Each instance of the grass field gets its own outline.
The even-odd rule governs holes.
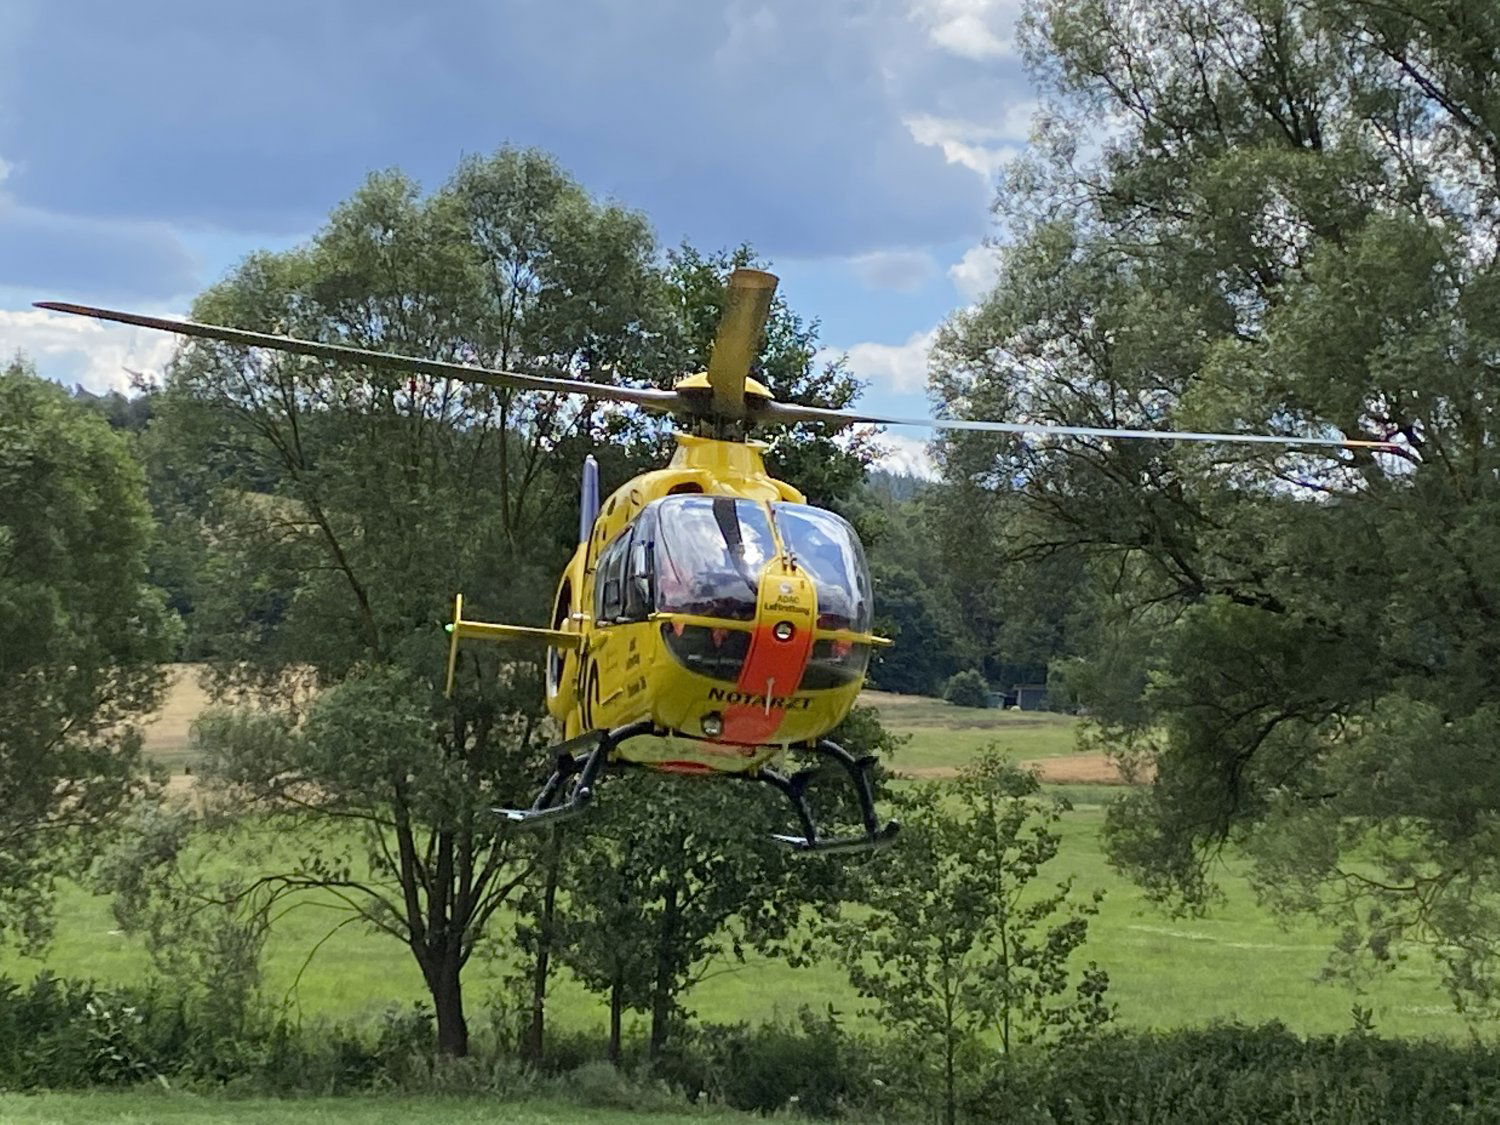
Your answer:
[[[494,1097],[349,1097],[284,1100],[261,1098],[244,1099],[206,1098],[180,1094],[146,1093],[0,1095],[0,1121],[8,1125],[148,1125],[159,1122],[202,1125],[269,1125],[290,1120],[302,1125],[491,1125],[707,1125],[761,1120],[729,1111],[664,1113],[582,1108],[574,1104],[544,1101],[507,1102]]]
[[[866,691],[860,701],[876,707],[885,726],[911,736],[909,742],[890,762],[892,769],[920,777],[926,771],[959,768],[987,745],[995,744],[1018,759],[1028,761],[1062,757],[1075,752],[1075,721],[1067,716],[1041,712],[1019,712],[957,707],[939,699]]]
[[[1462,1036],[1466,1025],[1455,1015],[1428,959],[1413,955],[1359,996],[1342,985],[1316,984],[1332,935],[1302,921],[1287,929],[1256,905],[1246,883],[1231,867],[1225,874],[1225,900],[1204,918],[1167,918],[1146,904],[1140,891],[1107,867],[1098,836],[1110,786],[1066,787],[1077,807],[1063,819],[1064,848],[1048,873],[1056,880],[1072,875],[1081,894],[1099,887],[1107,896],[1084,953],[1109,971],[1121,1025],[1162,1028],[1234,1019],[1256,1022],[1277,1019],[1300,1033],[1348,1029],[1354,1004],[1373,1009],[1377,1030],[1384,1034]],[[306,1017],[358,1020],[426,995],[410,955],[392,940],[347,926],[307,957],[342,916],[312,898],[278,924],[267,951],[267,995]],[[1062,716],[959,710],[943,702],[871,693],[887,724],[915,736],[894,766],[951,768],[993,740],[1023,760],[1055,759],[1073,753],[1073,723]],[[725,963],[687,999],[700,1018],[713,1021],[754,1020],[794,1014],[801,1005],[833,1006],[852,1017],[860,1005],[841,973],[828,963],[795,970],[778,961],[754,958],[742,965]],[[61,889],[56,940],[42,961],[0,952],[0,971],[28,977],[44,967],[62,975],[116,982],[142,981],[149,969],[141,944],[117,932],[106,902],[68,883]],[[549,1007],[555,1026],[584,1030],[602,1026],[606,1015],[600,1002],[563,975]],[[480,1028],[510,966],[501,956],[475,959],[465,978],[470,1022]],[[179,764],[187,760],[186,725],[193,701],[182,691],[154,730],[153,749]],[[494,947],[503,952],[509,945],[503,918],[495,931]]]

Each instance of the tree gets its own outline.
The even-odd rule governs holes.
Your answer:
[[[989,686],[981,673],[974,669],[966,669],[955,674],[948,680],[944,692],[944,699],[957,706],[972,708],[987,708],[989,704]]]
[[[612,782],[608,806],[599,809],[587,835],[573,834],[562,843],[562,909],[555,930],[560,957],[590,989],[607,995],[610,1009],[610,1059],[619,1063],[623,1013],[633,1010],[651,1014],[650,1052],[654,1058],[661,1054],[683,1009],[681,997],[727,961],[741,962],[748,948],[798,961],[810,954],[810,945],[796,928],[810,910],[827,921],[861,885],[863,864],[798,854],[772,839],[772,833],[798,831],[782,796],[764,787],[727,778],[707,779],[635,775]],[[810,781],[807,796],[822,825],[834,832],[852,832],[860,817],[847,777],[835,769]],[[908,740],[884,730],[872,708],[855,707],[831,736],[854,754],[886,757]]]
[[[871,672],[872,684],[882,690],[912,694],[932,695],[952,675],[956,661],[953,640],[941,619],[927,584],[914,573],[902,567],[877,565],[871,568],[876,602],[876,630],[896,643],[890,648],[876,653]]]
[[[457,1055],[468,1049],[460,978],[491,916],[521,883],[536,855],[533,841],[503,831],[494,806],[524,804],[548,733],[540,718],[539,653],[465,650],[454,700],[441,696],[445,642],[441,627],[459,590],[483,616],[545,621],[552,579],[570,548],[574,463],[618,424],[592,404],[354,369],[210,344],[193,344],[177,359],[161,398],[158,424],[175,463],[198,470],[199,521],[215,551],[196,586],[196,635],[213,662],[213,685],[222,698],[261,700],[269,710],[219,713],[200,724],[208,780],[297,846],[252,887],[331,891],[355,918],[407,945],[432,996],[440,1048]],[[463,164],[448,185],[427,197],[397,172],[373,176],[305,248],[255,256],[194,304],[198,319],[403,352],[597,380],[640,354],[659,291],[651,235],[641,215],[593,200],[543,155],[507,149]]]
[[[175,627],[160,595],[144,581],[152,530],[138,468],[123,437],[112,432],[105,419],[18,360],[0,370],[0,795],[0,937],[33,947],[49,937],[53,885],[59,875],[80,871],[103,839],[104,831],[144,785],[136,722],[154,708],[164,685],[160,663],[170,651]]]
[[[1088,922],[1103,894],[1081,903],[1071,900],[1071,877],[1046,890],[1035,885],[1043,866],[1056,856],[1061,836],[1053,829],[1066,805],[1042,798],[1036,777],[989,751],[948,786],[922,785],[902,797],[902,842],[884,853],[868,878],[868,914],[829,926],[826,933],[859,995],[871,1001],[880,1022],[910,1045],[919,1068],[935,1078],[948,1125],[955,1121],[960,1064],[966,1053],[979,1049],[983,1033],[995,1033],[1005,1054],[1020,1043],[1088,1034],[1113,1014],[1105,1001],[1108,977],[1092,963],[1075,977],[1069,963],[1086,939]]]
[[[941,334],[934,388],[956,408],[1073,423],[1324,434],[1396,440],[1398,455],[1075,440],[1063,443],[981,438],[950,443],[950,470],[1018,499],[1033,516],[1035,549],[1078,552],[1107,596],[1102,697],[1085,700],[1117,745],[1150,745],[1155,779],[1111,812],[1111,855],[1161,897],[1197,906],[1213,891],[1212,860],[1228,842],[1249,850],[1263,891],[1281,907],[1313,909],[1347,927],[1346,943],[1382,960],[1401,938],[1432,938],[1450,962],[1450,983],[1471,1002],[1493,998],[1495,868],[1489,825],[1500,798],[1486,770],[1500,699],[1490,668],[1500,650],[1500,520],[1495,301],[1500,289],[1494,218],[1500,203],[1500,109],[1492,82],[1500,19],[1492,6],[1448,0],[1189,3],[1054,2],[1034,10],[1026,49],[1049,93],[1034,158],[1012,170],[1001,198],[1011,236],[996,291]],[[1089,158],[1100,120],[1115,123]]]
[[[568,854],[565,921],[561,925],[563,959],[588,987],[607,994],[610,1002],[610,1058],[619,1061],[622,1012],[633,1009],[650,1013],[650,1056],[660,1056],[682,1011],[681,997],[725,960],[742,961],[748,948],[798,957],[793,928],[807,906],[835,903],[844,882],[834,863],[798,855],[771,838],[779,826],[771,805],[782,798],[765,788],[723,779],[679,779],[635,775],[612,781],[608,809],[601,809],[590,836]]]

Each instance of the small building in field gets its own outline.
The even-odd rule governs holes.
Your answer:
[[[1045,683],[1017,684],[1013,690],[1014,700],[1014,706],[1023,711],[1040,711],[1048,709],[1047,687]]]

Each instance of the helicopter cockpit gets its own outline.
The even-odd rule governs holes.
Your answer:
[[[832,512],[807,505],[785,502],[763,503],[736,497],[679,494],[653,501],[601,555],[595,581],[595,620],[601,624],[645,620],[653,611],[712,619],[723,626],[673,621],[662,622],[663,637],[674,657],[691,670],[721,681],[735,681],[748,654],[763,568],[784,548],[802,571],[812,578],[817,592],[817,629],[869,634],[872,623],[871,583],[861,544],[851,525]],[[841,638],[816,638],[800,685],[803,690],[838,687],[863,676],[869,655],[868,644]]]

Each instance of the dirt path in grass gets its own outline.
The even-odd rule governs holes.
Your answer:
[[[1033,770],[1043,782],[1058,784],[1105,784],[1122,785],[1126,783],[1114,761],[1100,752],[1039,759],[1023,760],[1019,763],[1022,767]],[[960,768],[949,766],[934,766],[892,770],[896,776],[918,779],[951,779],[958,776]]]

